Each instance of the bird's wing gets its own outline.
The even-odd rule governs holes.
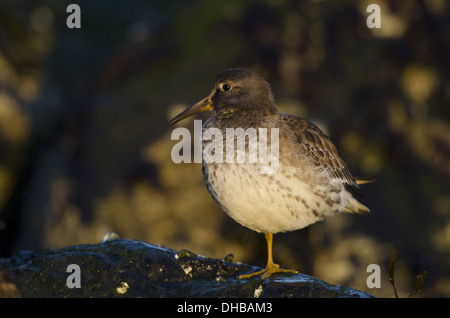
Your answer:
[[[317,126],[310,122],[297,116],[289,115],[281,115],[284,123],[290,127],[302,149],[306,154],[316,165],[321,166],[328,170],[334,177],[342,180],[347,189],[359,195],[363,195],[358,185],[355,181],[343,160],[339,155],[335,146],[328,136],[325,135]]]

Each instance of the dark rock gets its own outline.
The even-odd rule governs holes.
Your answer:
[[[8,287],[1,296],[8,297],[17,296],[17,292],[23,297],[250,297],[374,297],[368,294],[348,287],[331,285],[323,281],[304,274],[275,275],[263,281],[257,277],[241,280],[237,278],[238,274],[260,269],[248,265],[231,262],[232,255],[227,255],[226,259],[205,258],[187,250],[175,251],[171,249],[134,240],[110,239],[98,244],[73,246],[40,252],[23,252],[9,259],[0,259],[0,271],[9,277],[7,282],[0,280],[0,292],[3,285]],[[76,263],[79,267],[80,288],[69,288],[67,283],[76,283],[76,273],[70,266]],[[13,281],[17,291],[13,294],[8,294],[8,290],[14,290]]]

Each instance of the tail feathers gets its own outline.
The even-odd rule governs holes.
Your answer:
[[[361,185],[374,182],[377,180],[373,178],[361,177],[354,177],[354,180],[356,184]]]
[[[349,213],[363,214],[367,214],[371,211],[364,205],[359,202],[354,198],[350,197],[343,211]],[[375,178],[358,177],[354,177],[354,180],[357,185],[361,185],[369,183],[375,182]],[[359,191],[361,195],[363,193],[358,189],[360,188],[356,186],[358,191]]]
[[[366,214],[370,213],[370,210],[365,206],[352,197],[348,200],[347,204],[343,210],[344,212],[351,213],[362,214]]]

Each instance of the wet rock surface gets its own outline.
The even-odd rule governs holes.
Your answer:
[[[187,250],[178,251],[134,240],[118,239],[110,239],[102,243],[71,246],[59,249],[39,252],[23,252],[11,258],[0,260],[0,277],[8,277],[8,279],[0,279],[0,296],[7,297],[19,296],[24,297],[232,297],[247,298],[282,297],[373,297],[369,294],[344,286],[332,285],[313,277],[303,274],[275,275],[262,281],[258,277],[240,280],[236,277],[240,274],[260,269],[256,267],[232,262],[232,256],[228,255],[223,259],[205,258]],[[75,287],[79,284],[80,288]]]

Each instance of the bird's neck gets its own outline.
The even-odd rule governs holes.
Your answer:
[[[210,126],[214,126],[218,124],[223,127],[230,128],[235,128],[239,127],[244,128],[250,126],[254,127],[263,126],[262,122],[269,120],[273,117],[277,117],[280,115],[276,108],[273,111],[257,109],[259,110],[244,110],[241,108],[228,108],[217,113],[213,116],[209,118]]]
[[[271,104],[262,106],[256,107],[247,106],[243,105],[237,106],[230,106],[223,108],[219,109],[216,116],[223,117],[223,118],[232,116],[247,117],[265,117],[273,115],[278,115],[280,114],[277,109],[275,105]]]

